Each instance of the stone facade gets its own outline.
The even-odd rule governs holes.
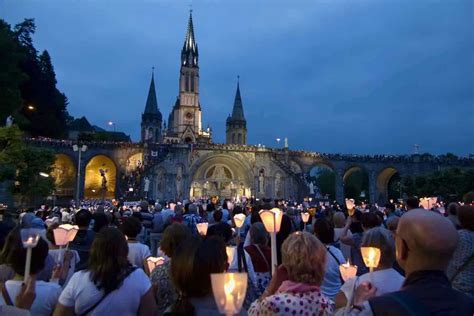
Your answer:
[[[239,145],[203,144],[165,144],[89,143],[87,151],[82,154],[79,187],[81,198],[91,198],[84,189],[91,177],[98,177],[100,170],[90,170],[91,161],[96,157],[107,157],[113,164],[116,172],[108,171],[115,176],[115,187],[108,189],[118,198],[127,196],[129,187],[121,180],[139,169],[140,182],[132,188],[139,196],[160,200],[169,199],[181,199],[211,195],[237,198],[241,196],[267,198],[302,198],[309,195],[309,190],[302,176],[316,166],[324,165],[334,170],[336,179],[336,200],[340,202],[344,200],[344,180],[355,170],[360,169],[367,173],[369,180],[369,190],[367,198],[369,202],[385,203],[387,199],[387,187],[391,177],[397,173],[401,175],[417,175],[453,167],[466,168],[474,168],[474,159],[465,158],[448,160],[432,156],[413,155],[405,156],[381,156],[329,155],[320,153]],[[72,150],[73,143],[69,141],[29,141],[33,145],[52,149],[58,154],[67,155],[71,161],[70,168],[75,168],[75,175],[78,164],[78,154]],[[149,179],[147,185],[148,189],[145,193],[145,178]]]

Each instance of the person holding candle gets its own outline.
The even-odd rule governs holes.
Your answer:
[[[320,315],[332,315],[334,311],[334,303],[322,293],[320,287],[324,277],[325,262],[327,254],[324,245],[314,236],[306,232],[295,232],[288,237],[284,242],[282,246],[282,265],[279,266],[268,287],[261,297],[252,304],[248,311],[248,315],[299,315],[303,314]]]
[[[214,237],[208,237],[205,239],[192,239],[182,244],[178,251],[174,255],[171,264],[171,274],[173,283],[180,294],[176,301],[165,313],[165,315],[198,315],[215,316],[220,315],[213,294],[210,274],[215,273],[221,273],[225,272],[228,266],[225,245],[222,239]]]
[[[143,270],[132,266],[127,258],[128,248],[125,237],[118,229],[105,227],[96,235],[90,253],[88,269],[75,273],[61,294],[58,303],[54,312],[54,316],[75,315],[87,314],[92,316],[97,315],[153,315],[156,311],[156,306],[150,281]]]
[[[80,258],[80,262],[75,266],[75,271],[86,269],[89,255],[90,248],[94,239],[94,231],[88,228],[92,219],[92,215],[89,210],[84,209],[80,209],[75,215],[75,223],[79,228],[79,230],[73,241],[69,243],[69,248],[78,252]]]
[[[10,238],[12,239],[14,247],[6,255],[5,261],[15,272],[14,278],[5,282],[5,295],[0,295],[0,305],[7,305],[8,297],[12,300],[21,292],[22,286],[24,279],[26,255],[27,249],[23,245],[19,229],[16,229],[11,232]],[[51,315],[54,309],[59,296],[61,292],[61,288],[57,283],[41,281],[36,281],[35,287],[36,297],[30,309],[32,315]],[[48,243],[40,237],[37,244],[32,250],[32,254],[30,268],[30,277],[36,279],[36,275],[44,268],[46,258],[48,255]],[[57,268],[53,274],[53,278],[58,278],[61,269]]]
[[[351,314],[366,315],[474,315],[474,301],[466,295],[452,288],[450,282],[445,273],[447,267],[457,246],[458,238],[456,230],[449,220],[433,212],[421,209],[412,210],[401,217],[396,234],[396,254],[397,260],[406,273],[406,278],[400,291],[377,296],[377,288],[366,282],[361,283],[356,289]]]
[[[377,290],[377,295],[398,291],[401,287],[405,278],[397,272],[393,267],[393,263],[395,260],[395,245],[389,231],[382,227],[376,227],[365,232],[361,245],[361,247],[374,247],[380,249],[381,253],[380,260],[378,267],[374,269],[373,276]],[[369,282],[371,278],[368,272],[359,277],[351,279],[345,282],[335,300],[336,308],[346,307],[347,301],[352,298],[354,289],[362,282]]]
[[[170,259],[165,261],[165,263],[156,267],[152,272],[150,278],[152,283],[156,288],[155,296],[157,303],[157,315],[162,315],[168,306],[171,306],[175,301],[178,295],[171,280],[171,273],[170,271],[172,258],[173,258],[176,251],[181,245],[192,237],[191,233],[185,225],[177,223],[173,223],[164,230],[160,245],[161,251]]]

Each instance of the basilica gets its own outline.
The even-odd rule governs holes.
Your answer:
[[[416,175],[452,167],[473,167],[474,161],[458,159],[449,161],[434,157],[427,159],[419,155],[389,156],[348,155],[316,153],[290,149],[286,139],[282,148],[271,148],[247,144],[247,128],[240,88],[238,82],[233,107],[226,121],[226,144],[213,144],[211,127],[202,127],[202,109],[200,97],[199,62],[199,53],[193,26],[192,14],[190,14],[185,39],[180,57],[179,94],[166,122],[158,106],[153,73],[147,99],[141,118],[141,141],[136,143],[126,142],[78,142],[74,140],[56,140],[34,139],[29,141],[33,145],[51,149],[57,154],[52,174],[56,182],[55,195],[59,197],[92,199],[117,198],[134,199],[145,198],[159,200],[198,198],[205,196],[239,199],[244,197],[267,198],[295,198],[300,200],[306,197],[318,198],[318,192],[313,183],[308,183],[308,176],[314,169],[321,166],[332,171],[334,178],[334,194],[331,198],[341,203],[347,198],[361,198],[345,195],[345,187],[355,171],[363,172],[368,187],[362,198],[371,203],[385,203],[388,198],[388,184],[394,175]]]

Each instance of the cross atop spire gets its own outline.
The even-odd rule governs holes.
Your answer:
[[[181,62],[182,66],[193,67],[198,67],[198,49],[197,44],[195,38],[193,25],[192,14],[192,9],[190,9],[190,13],[188,23],[187,31],[184,44],[182,49],[181,56]]]

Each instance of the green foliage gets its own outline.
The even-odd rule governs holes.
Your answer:
[[[452,168],[418,176],[407,176],[402,179],[403,191],[405,193],[409,196],[416,196],[420,197],[425,196],[441,196],[448,200],[462,200],[463,196],[474,189],[474,169],[470,169],[464,170],[456,168]]]
[[[357,169],[350,174],[346,179],[344,185],[344,192],[346,197],[351,198],[357,199],[361,199],[365,200],[369,198],[369,181],[367,173],[359,169]],[[360,196],[364,191],[365,197]]]
[[[55,158],[54,154],[48,150],[28,146],[21,140],[22,134],[16,125],[11,127],[0,127],[0,181],[8,180],[13,181],[12,193],[18,196],[22,204],[33,204],[39,200],[51,194],[54,189],[54,179],[51,177],[44,177],[40,176],[40,172],[50,174],[52,169]]]
[[[22,102],[20,86],[27,78],[19,68],[20,63],[24,60],[25,54],[21,52],[15,34],[10,30],[10,26],[2,20],[0,20],[0,125],[4,124],[7,117],[13,113],[16,113],[22,106]]]
[[[33,19],[26,19],[21,23],[17,24],[12,31],[9,25],[0,19],[0,98],[1,106],[0,113],[1,125],[5,122],[6,116],[13,115],[15,119],[15,123],[19,125],[21,129],[31,136],[43,136],[57,138],[63,138],[66,134],[66,128],[70,117],[66,109],[68,102],[67,97],[56,88],[56,77],[49,53],[45,50],[39,55],[33,44],[32,36],[36,29]]]

